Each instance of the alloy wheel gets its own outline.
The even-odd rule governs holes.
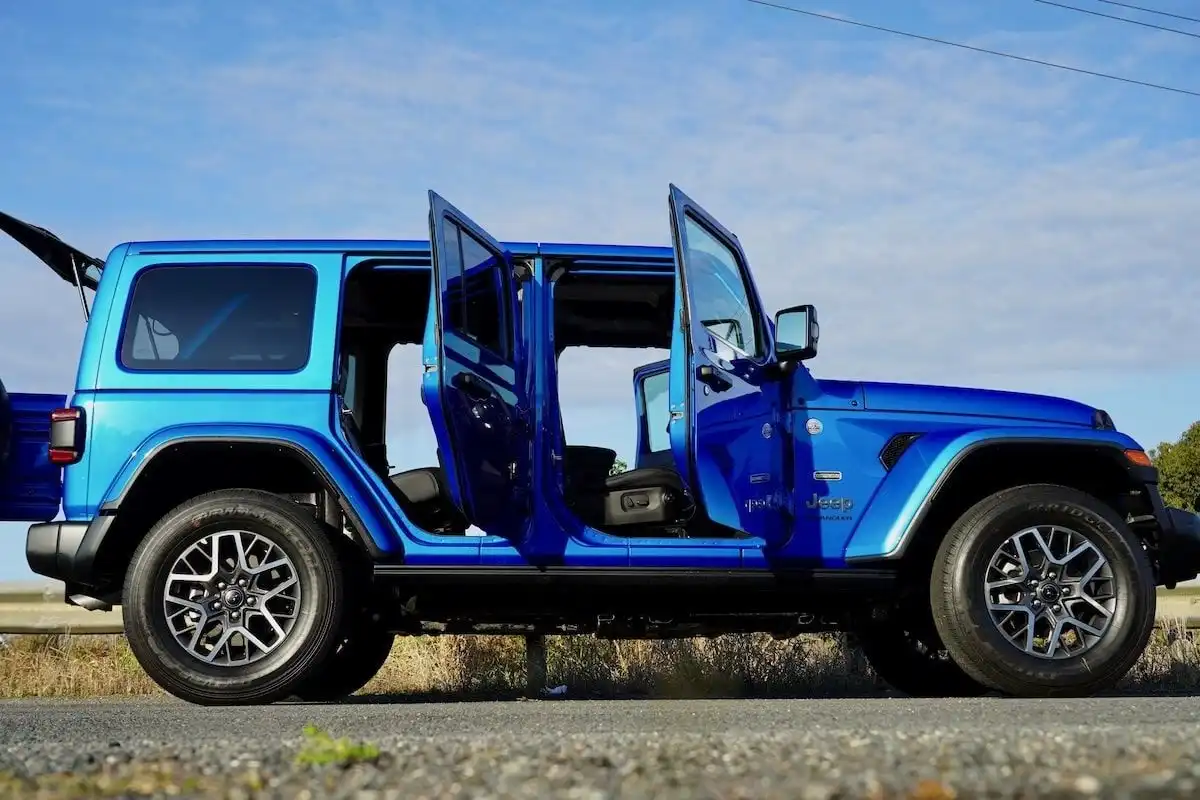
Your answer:
[[[192,657],[216,666],[235,667],[255,663],[273,652],[285,641],[295,624],[301,599],[301,587],[296,566],[283,550],[263,535],[246,530],[227,530],[205,536],[187,548],[174,562],[167,577],[163,600],[163,608],[168,628],[177,643]]]
[[[1010,644],[1027,654],[1042,659],[1065,659],[1080,656],[1094,647],[1104,638],[1119,602],[1112,566],[1096,544],[1080,532],[1057,525],[1039,525],[1022,529],[1006,539],[991,557],[984,579],[987,607],[993,623]]]

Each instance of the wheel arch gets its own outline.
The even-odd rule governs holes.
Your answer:
[[[398,537],[386,538],[380,535],[384,524],[377,508],[363,507],[371,501],[368,495],[357,503],[341,483],[350,475],[345,465],[319,457],[310,443],[267,433],[209,433],[185,433],[162,438],[145,449],[145,456],[129,464],[113,486],[120,486],[103,502],[80,544],[72,564],[73,581],[106,592],[118,591],[131,554],[152,525],[167,512],[188,499],[218,489],[243,488],[270,491],[307,507],[334,534],[341,533],[346,522],[354,545],[373,560],[392,559],[403,550]],[[347,537],[334,535],[335,544]]]
[[[1162,523],[1163,506],[1157,492],[1157,468],[1131,463],[1124,451],[1142,449],[1132,440],[1120,435],[1096,437],[1073,435],[981,435],[969,441],[942,447],[935,458],[909,459],[909,476],[895,475],[906,482],[904,499],[910,514],[895,513],[900,504],[878,510],[894,514],[895,525],[872,525],[866,516],[847,544],[846,560],[859,565],[872,562],[905,563],[931,555],[954,520],[983,497],[1012,486],[1036,483],[1055,483],[1084,491],[1111,505],[1119,515],[1148,523],[1155,528]],[[925,482],[910,479],[914,460],[924,469]],[[897,467],[911,455],[906,452]]]

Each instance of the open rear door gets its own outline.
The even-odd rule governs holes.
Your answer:
[[[51,413],[66,404],[66,396],[35,394],[6,394],[4,387],[0,382],[0,521],[44,522],[52,520],[59,512],[62,493],[61,467],[51,462],[49,456]]]
[[[518,306],[511,254],[490,235],[434,192],[430,192],[430,230],[433,270],[431,311],[437,315],[434,336],[425,340],[423,353],[424,369],[423,394],[437,437],[441,460],[454,501],[473,524],[490,534],[505,536],[520,543],[529,524],[532,440],[526,417],[529,407],[518,326]]]
[[[62,465],[52,462],[50,453],[52,414],[67,403],[66,395],[8,393],[0,382],[0,521],[46,522],[54,519],[59,513],[62,496]],[[105,263],[66,243],[47,230],[0,211],[0,230],[28,250],[67,283],[77,287],[86,318],[89,311],[84,289],[96,290]],[[65,419],[61,424],[73,430],[73,423]],[[5,290],[0,280],[0,293]]]
[[[775,356],[769,325],[744,254],[735,236],[672,184],[670,188],[670,206],[676,266],[675,321],[670,360],[670,442],[676,466],[713,522],[763,538],[770,544],[781,544],[791,535],[787,434],[780,424],[783,417],[783,383],[775,378]]]

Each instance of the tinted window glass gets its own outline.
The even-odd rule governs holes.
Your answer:
[[[446,307],[444,325],[446,329],[463,332],[464,327],[463,323],[462,260],[460,236],[460,228],[448,221],[443,230],[443,250],[439,255],[440,265],[444,273],[447,285]]]
[[[660,452],[670,449],[670,444],[667,429],[670,420],[669,401],[669,372],[662,372],[644,378],[642,384],[645,406],[648,446],[650,452]]]
[[[190,266],[186,267],[156,267],[143,272],[136,281],[122,337],[121,364],[130,369],[176,371],[296,371],[307,365],[311,344],[316,287],[316,273],[305,267],[228,267]]]
[[[441,255],[441,263],[447,283],[446,312],[445,325],[501,357],[508,357],[511,346],[509,328],[504,313],[503,297],[507,290],[504,260],[495,255],[468,232],[447,221],[444,237],[444,251]]]
[[[755,315],[749,292],[733,252],[688,215],[685,222],[686,237],[688,245],[687,261],[688,267],[687,277],[689,292],[694,304],[694,320],[705,326],[710,333],[750,356],[759,356],[760,344]]]

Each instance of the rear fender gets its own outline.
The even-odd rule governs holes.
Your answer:
[[[305,461],[337,497],[351,522],[366,535],[367,541],[363,542],[376,558],[400,555],[404,547],[385,509],[385,504],[364,472],[338,444],[305,428],[257,425],[181,425],[162,429],[148,437],[136,448],[110,485],[99,508],[100,515],[116,515],[123,499],[133,487],[138,477],[160,452],[171,446],[195,442],[214,442],[276,445],[287,448]]]
[[[1140,445],[1129,436],[1115,431],[1065,427],[991,427],[971,430],[933,431],[924,434],[912,443],[880,484],[845,546],[844,556],[847,561],[863,561],[900,558],[911,538],[949,478],[968,455],[986,447],[1015,443],[1112,448],[1115,455],[1127,449],[1140,450]]]

